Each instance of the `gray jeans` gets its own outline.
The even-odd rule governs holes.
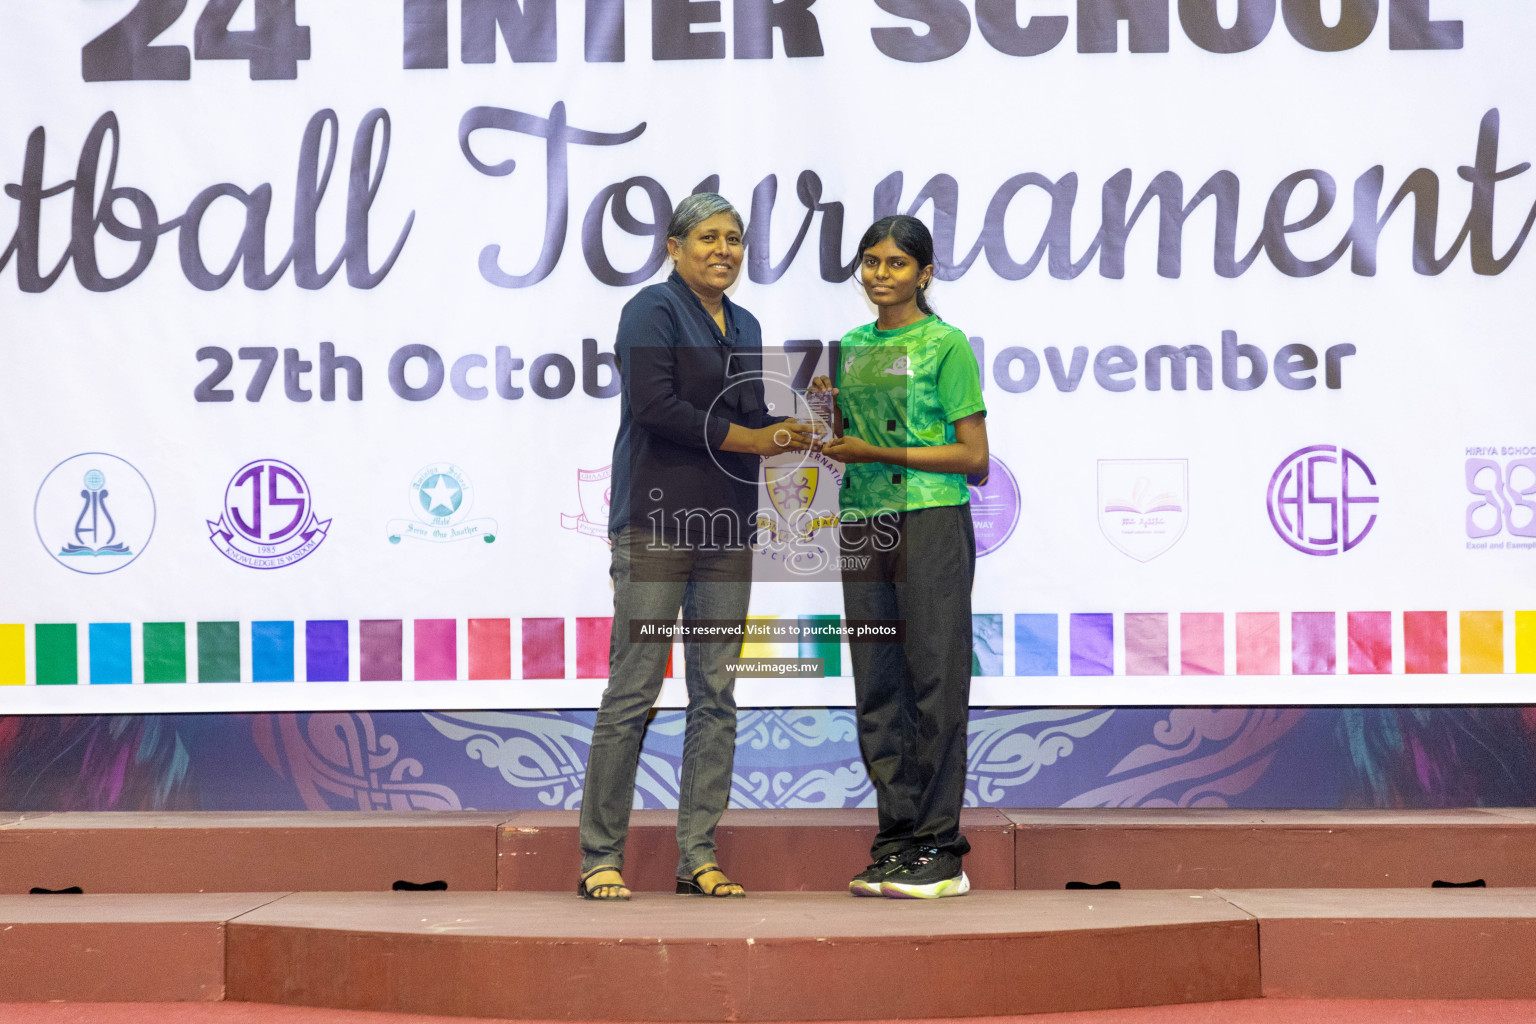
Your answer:
[[[648,717],[660,692],[671,644],[630,642],[630,620],[676,621],[680,607],[685,620],[710,619],[744,623],[748,609],[752,560],[750,549],[693,549],[652,545],[649,531],[629,525],[613,535],[611,576],[614,584],[614,610],[610,655],[610,677],[597,715],[587,766],[579,826],[583,873],[603,863],[622,868],[639,755]],[[679,793],[677,836],[679,850],[678,877],[685,878],[714,859],[714,831],[730,795],[737,720],[732,677],[725,664],[740,656],[740,638],[721,642],[685,642],[688,702]]]

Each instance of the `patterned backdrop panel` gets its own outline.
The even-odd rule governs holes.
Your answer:
[[[5,810],[568,809],[579,807],[594,711],[435,712],[0,717],[0,808]],[[1536,708],[1386,708],[974,709],[969,732],[968,805],[1005,807],[1422,807],[1536,805]],[[857,747],[852,710],[808,707],[743,710],[739,720],[731,806],[746,808],[869,807],[875,799]],[[685,717],[681,711],[657,711],[650,722],[637,777],[635,807],[676,807]]]

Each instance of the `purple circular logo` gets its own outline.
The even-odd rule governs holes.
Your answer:
[[[314,514],[312,494],[302,475],[288,463],[273,459],[260,459],[241,467],[228,482],[220,520],[208,522],[211,543],[224,555],[239,564],[258,569],[274,569],[297,563],[315,550],[324,541],[331,520],[318,520]]]
[[[1297,550],[1312,556],[1330,556],[1349,551],[1361,543],[1376,523],[1376,479],[1364,462],[1352,451],[1331,445],[1313,445],[1294,452],[1285,458],[1272,475],[1267,494],[1267,509],[1272,526],[1283,540]]]
[[[1020,495],[1015,477],[1000,459],[993,455],[986,474],[978,479],[974,477],[968,479],[971,512],[975,534],[978,557],[991,553],[1001,547],[1011,536],[1017,526],[1020,516]]]

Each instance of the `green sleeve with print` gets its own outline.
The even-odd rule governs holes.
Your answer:
[[[945,420],[950,423],[976,413],[986,411],[981,389],[979,365],[967,338],[962,332],[955,330],[942,342],[948,349],[940,358],[936,391]]]

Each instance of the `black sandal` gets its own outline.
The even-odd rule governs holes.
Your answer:
[[[607,864],[597,866],[583,874],[578,881],[577,894],[584,899],[604,901],[626,901],[630,899],[628,888],[622,881],[615,883],[601,883],[588,887],[588,880],[594,875],[608,870],[620,874],[620,868]]]
[[[740,884],[729,880],[717,883],[708,890],[704,889],[698,880],[702,876],[711,872],[724,873],[717,863],[709,863],[694,871],[691,879],[677,879],[676,894],[684,894],[706,896],[716,898],[744,898],[746,893]],[[732,887],[739,891],[720,891]]]

